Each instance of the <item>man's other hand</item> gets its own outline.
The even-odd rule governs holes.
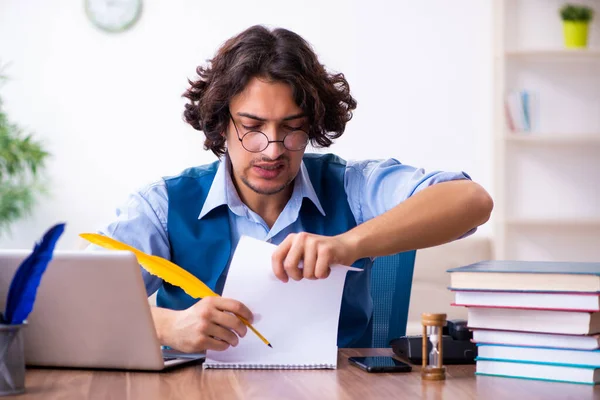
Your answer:
[[[331,265],[340,264],[349,266],[356,260],[353,247],[342,235],[330,237],[303,232],[288,235],[272,255],[272,266],[275,277],[286,283],[290,278],[297,281],[303,279],[324,279],[329,276]],[[302,260],[302,268],[299,267]]]

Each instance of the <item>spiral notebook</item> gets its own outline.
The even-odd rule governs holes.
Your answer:
[[[271,343],[272,348],[268,347],[253,333],[249,330],[246,336],[240,339],[238,346],[222,351],[207,351],[203,368],[262,369],[335,369],[337,365],[337,334],[341,303],[346,273],[361,273],[359,269],[338,265],[334,266],[328,279],[281,282],[273,274],[271,264],[271,256],[276,247],[272,244],[244,236],[239,241],[231,262],[222,296],[238,300],[245,304],[255,315],[253,326]]]

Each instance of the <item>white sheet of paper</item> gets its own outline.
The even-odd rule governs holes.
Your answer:
[[[342,296],[346,272],[362,270],[340,265],[332,266],[331,274],[327,279],[294,281],[290,279],[287,283],[280,282],[272,272],[271,255],[278,246],[243,235],[239,242],[231,262],[222,296],[235,299],[243,303],[253,312],[255,319],[253,325],[274,347],[267,347],[249,328],[247,335],[240,339],[238,346],[222,351],[207,351],[206,360],[203,365],[208,368],[337,368],[337,335]]]

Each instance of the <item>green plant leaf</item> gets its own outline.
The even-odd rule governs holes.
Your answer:
[[[568,3],[562,6],[559,11],[561,17],[563,21],[567,21],[590,22],[593,18],[594,13],[593,9],[587,6],[580,5]]]
[[[30,134],[25,135],[22,129],[15,124],[10,122],[8,117],[2,107],[2,100],[0,97],[0,236],[9,230],[10,225],[31,212],[38,196],[46,193],[45,187],[40,181],[40,174],[50,154],[45,151],[41,142],[37,140]],[[5,81],[6,77],[2,73],[2,68],[0,68],[0,82]]]

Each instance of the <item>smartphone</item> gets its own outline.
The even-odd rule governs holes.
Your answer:
[[[349,362],[354,365],[368,372],[411,372],[413,367],[392,357],[384,356],[372,356],[370,357],[349,357]]]

